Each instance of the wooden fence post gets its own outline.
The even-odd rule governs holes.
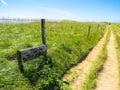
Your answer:
[[[25,72],[24,71],[22,60],[21,57],[22,59],[21,52],[19,51],[17,51],[17,53],[18,65],[19,68],[21,73]]]
[[[42,36],[42,44],[46,46],[46,50],[47,48],[46,39],[45,26],[45,19],[41,19],[41,24]],[[43,54],[45,60],[46,58],[47,60],[47,49],[44,55]]]
[[[90,33],[91,26],[88,26],[88,35],[89,37]]]
[[[41,19],[41,24],[42,36],[42,44],[45,45],[46,45],[46,41],[45,32],[45,19]]]
[[[98,23],[97,30],[99,30],[100,26]]]

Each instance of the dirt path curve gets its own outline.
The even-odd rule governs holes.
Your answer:
[[[111,33],[110,40],[107,46],[107,52],[108,56],[107,54],[107,59],[103,67],[103,70],[102,71],[98,76],[96,83],[96,89],[94,90],[120,90],[118,85],[119,83],[118,71],[118,67],[117,56],[115,48],[115,44],[114,40],[115,42],[115,38],[112,31]]]
[[[93,61],[95,60],[103,46],[106,38],[106,36],[108,32],[108,29],[103,37],[98,43],[92,50],[88,55],[85,60],[84,60],[76,66],[70,69],[70,73],[66,75],[63,77],[63,81],[70,81],[71,82],[70,85],[72,89],[73,90],[80,90],[80,88],[85,80],[87,74],[90,68]]]

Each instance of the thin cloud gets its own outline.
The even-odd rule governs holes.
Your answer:
[[[67,20],[74,20],[78,21],[82,20],[81,16],[78,16],[76,13],[68,11],[69,10],[64,10],[56,8],[41,7],[36,7],[34,8],[30,9],[32,10],[19,10],[19,11],[16,9],[13,10],[15,11],[11,10],[7,11],[3,13],[3,11],[0,15],[2,17],[3,16],[7,17],[20,18],[32,18],[30,19],[35,18],[37,19],[38,17],[38,19],[41,18],[51,19],[62,20],[66,19]],[[17,13],[15,15],[12,13]],[[24,15],[23,13],[24,11]],[[38,12],[39,11],[41,12]]]
[[[1,2],[5,5],[6,5],[8,4],[4,1],[6,0],[1,0]]]
[[[48,14],[44,16],[50,17],[48,16],[53,16],[54,18],[63,19],[69,19],[76,20],[80,20],[81,18],[75,14],[66,10],[63,10],[55,8],[41,7],[44,11],[45,13],[45,11],[49,13]]]
[[[67,11],[63,10],[61,10],[53,8],[49,8],[50,11],[56,13],[64,15],[71,15],[71,13]]]

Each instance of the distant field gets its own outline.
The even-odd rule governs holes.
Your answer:
[[[43,57],[39,57],[24,64],[25,69],[25,73],[21,74],[18,68],[16,51],[19,50],[27,48],[36,46],[41,45],[41,30],[40,23],[38,22],[19,24],[0,24],[0,90],[35,90],[41,89],[44,90],[53,90],[53,88],[59,88],[62,86],[62,82],[60,79],[62,76],[70,67],[75,65],[79,60],[82,56],[88,52],[90,48],[94,47],[100,39],[104,34],[105,33],[106,25],[105,23],[85,23],[76,22],[68,21],[63,21],[59,22],[46,22],[46,37],[48,50],[47,59],[46,61]],[[91,26],[91,31],[89,37],[88,34],[88,26]],[[100,26],[98,30],[98,24]]]

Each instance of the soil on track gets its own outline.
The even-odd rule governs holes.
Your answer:
[[[103,37],[98,43],[92,50],[88,55],[85,60],[84,60],[76,66],[70,69],[70,73],[66,75],[63,77],[63,81],[70,81],[71,82],[70,85],[72,89],[73,90],[80,90],[81,87],[85,80],[86,76],[87,75],[92,63],[97,57],[99,54],[99,53],[103,47],[104,44],[106,39],[106,36],[108,32],[108,29]]]
[[[118,69],[118,63],[116,51],[115,46],[115,38],[113,34],[113,32],[111,32],[111,34],[109,42],[107,46],[107,60],[106,60],[104,65],[103,68],[103,69],[98,76],[97,80],[96,81],[96,86],[95,90],[120,90],[119,87],[118,83],[119,84]]]

